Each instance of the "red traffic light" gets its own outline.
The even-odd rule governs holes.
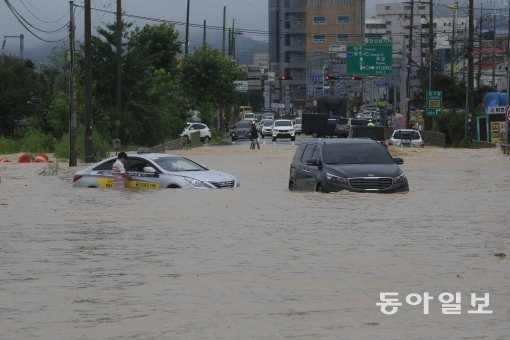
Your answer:
[[[326,75],[325,76],[325,80],[328,81],[330,80],[330,75],[328,74]]]
[[[284,81],[285,80],[292,80],[292,76],[283,75],[279,78]]]
[[[355,76],[351,76],[351,80],[360,80],[363,78]]]
[[[282,75],[281,78],[281,80],[285,80],[288,78],[284,75]]]

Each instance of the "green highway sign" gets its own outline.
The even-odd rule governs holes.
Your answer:
[[[347,46],[346,57],[346,72],[350,75],[375,75],[392,74],[392,43],[383,43],[379,44],[369,43],[370,44],[351,46]],[[382,38],[377,39],[375,38],[368,41],[371,42],[382,40]]]
[[[442,109],[442,91],[427,91],[426,94],[426,116],[437,116],[441,113]]]

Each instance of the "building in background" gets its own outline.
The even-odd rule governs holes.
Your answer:
[[[279,89],[279,94],[271,99],[273,103],[283,104],[285,111],[304,108],[313,104],[315,98],[325,96],[340,96],[345,94],[333,92],[331,87],[326,84],[325,74],[337,77],[345,76],[345,50],[346,45],[360,44],[364,42],[365,21],[365,0],[269,0],[269,52],[270,70],[275,72],[275,84]]]

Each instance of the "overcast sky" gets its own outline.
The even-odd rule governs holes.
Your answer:
[[[268,31],[268,0],[191,0],[190,19],[191,23],[202,24],[205,19],[208,25],[222,26],[223,5],[227,7],[227,26],[231,26],[234,17],[238,28]],[[32,25],[42,30],[53,31],[65,25],[69,17],[69,2],[65,0],[9,0],[13,7]],[[122,0],[123,9],[127,14],[131,14],[181,22],[185,22],[187,0]],[[25,48],[30,49],[46,43],[34,38],[15,18],[4,1],[0,1],[0,38],[4,41],[3,36],[25,34]],[[52,40],[62,39],[67,43],[67,31],[64,29],[56,33],[44,33],[31,29],[43,39]],[[116,0],[92,0],[92,7],[115,11]],[[114,21],[113,15],[93,11],[93,25],[97,26],[101,23]],[[375,4],[380,3],[401,2],[401,0],[366,0],[367,16],[369,17],[375,14]],[[77,18],[77,39],[81,40],[83,33],[83,10],[79,7],[76,12]],[[18,50],[19,40],[15,38],[7,38],[5,49],[14,52]],[[142,26],[147,22],[137,20],[134,24]],[[252,36],[259,40],[267,40],[266,36]],[[76,0],[74,4],[83,5],[84,0]],[[487,2],[498,2],[502,0],[483,0]]]

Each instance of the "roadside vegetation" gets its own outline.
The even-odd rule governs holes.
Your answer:
[[[94,153],[99,157],[112,148],[112,139],[121,138],[122,145],[151,146],[179,137],[190,108],[200,111],[203,122],[211,126],[218,115],[221,123],[231,114],[228,110],[240,99],[234,92],[233,81],[241,78],[242,72],[218,51],[206,46],[185,57],[180,57],[182,42],[174,26],[167,23],[137,27],[124,23],[123,40],[122,108],[118,110],[116,106],[115,49],[115,25],[100,27],[92,40],[93,99],[94,133],[93,137]],[[68,50],[63,47],[53,51],[48,65],[39,67],[29,60],[22,60],[12,55],[0,54],[0,153],[27,152],[55,152],[59,158],[67,158],[69,153],[69,77]],[[78,133],[77,139],[78,157],[83,158],[84,133],[83,120],[84,116],[83,87],[83,49],[76,54],[76,61]]]

